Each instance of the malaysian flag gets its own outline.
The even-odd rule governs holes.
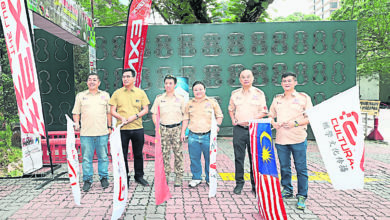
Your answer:
[[[281,193],[275,157],[272,140],[272,134],[271,130],[270,119],[260,119],[250,122],[250,136],[251,150],[253,161],[253,169],[256,188],[256,194],[259,212],[263,219],[273,220],[276,219],[287,219],[287,217]]]

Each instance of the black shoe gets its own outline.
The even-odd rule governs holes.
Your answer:
[[[104,189],[108,188],[109,184],[108,179],[107,177],[104,177],[100,180],[102,188]]]
[[[136,182],[144,186],[149,186],[149,184],[145,179],[141,177],[142,178],[136,178],[135,181]]]
[[[241,192],[243,188],[244,184],[237,184],[233,191],[235,194],[241,194]]]
[[[92,185],[92,182],[88,181],[84,181],[83,190],[84,192],[88,192],[90,189]]]

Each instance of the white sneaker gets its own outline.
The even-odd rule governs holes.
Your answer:
[[[189,184],[190,187],[195,187],[201,183],[201,180],[191,180],[191,182]]]

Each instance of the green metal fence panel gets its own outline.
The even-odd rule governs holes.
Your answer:
[[[259,23],[209,24],[167,25],[149,25],[145,54],[141,86],[146,92],[151,102],[155,100],[156,95],[163,92],[163,77],[167,74],[188,77],[190,86],[196,79],[205,82],[208,96],[214,97],[219,101],[225,117],[222,124],[224,134],[231,134],[231,121],[229,117],[227,108],[231,92],[235,89],[240,87],[239,74],[243,69],[251,69],[255,77],[254,85],[264,91],[269,107],[274,96],[284,90],[280,87],[281,75],[288,71],[295,72],[298,76],[298,83],[297,90],[305,92],[311,96],[313,104],[317,104],[355,85],[356,81],[356,21],[321,21],[317,22],[293,22]],[[118,88],[122,86],[121,77],[123,62],[123,58],[125,27],[101,27],[96,29],[96,42],[97,70],[102,80],[101,89],[106,90],[111,94]],[[144,120],[145,130],[152,133],[154,127],[149,114]]]
[[[35,47],[35,59],[39,81],[44,112],[44,116],[48,131],[62,131],[66,130],[66,121],[65,114],[71,115],[75,97],[74,82],[73,49],[73,45],[41,29],[34,29]]]

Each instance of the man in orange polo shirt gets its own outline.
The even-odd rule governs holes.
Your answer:
[[[244,165],[246,152],[244,151],[247,150],[250,163],[250,173],[252,190],[255,194],[255,184],[253,176],[252,163],[252,158],[250,150],[250,139],[248,125],[249,127],[249,121],[255,119],[259,119],[267,115],[267,109],[266,102],[264,93],[259,89],[252,86],[254,80],[253,73],[249,70],[245,70],[240,73],[240,82],[243,88],[237,89],[232,92],[228,108],[233,127],[233,143],[235,159],[235,175],[236,185],[233,191],[236,194],[241,194],[245,182],[244,177]]]
[[[205,175],[206,184],[209,184],[210,142],[211,121],[213,116],[215,118],[219,127],[221,124],[223,119],[223,114],[219,105],[215,99],[206,96],[206,88],[204,83],[200,81],[195,81],[192,87],[194,98],[189,101],[186,105],[184,113],[180,140],[185,141],[185,134],[187,125],[189,130],[188,139],[188,149],[191,163],[190,165],[192,176],[192,180],[189,184],[190,187],[196,187],[202,182],[202,173],[201,156],[202,152],[205,162]],[[217,133],[219,130],[218,126]]]
[[[172,149],[174,156],[174,169],[176,176],[174,186],[177,187],[181,186],[184,172],[183,165],[183,149],[181,141],[180,143],[181,125],[183,118],[185,103],[184,97],[176,93],[175,92],[175,87],[177,83],[177,78],[171,74],[164,77],[164,87],[166,92],[157,96],[151,109],[153,121],[156,127],[156,117],[158,113],[158,107],[160,107],[160,120],[161,142],[166,179],[168,181],[171,170],[170,160],[171,150]]]
[[[83,174],[83,191],[88,192],[92,186],[93,178],[93,157],[95,150],[98,158],[98,173],[100,177],[100,181],[103,188],[107,188],[109,186],[108,179],[108,166],[109,164],[107,142],[108,144],[108,135],[111,130],[111,119],[110,108],[108,102],[110,98],[109,94],[107,92],[99,90],[98,88],[100,84],[99,76],[96,74],[90,74],[87,81],[88,90],[81,92],[77,94],[73,110],[72,109],[73,118],[75,125],[75,130],[79,130],[81,128],[80,133],[80,141],[83,160],[82,164]],[[81,121],[81,126],[80,125],[80,119]]]
[[[284,90],[283,94],[276,95],[271,105],[269,116],[273,118],[271,123],[276,130],[276,137],[275,144],[277,151],[280,164],[281,176],[281,183],[283,187],[282,194],[282,198],[291,198],[293,195],[293,187],[291,183],[291,154],[293,155],[295,167],[297,174],[298,183],[297,204],[297,208],[303,210],[305,209],[305,201],[307,197],[308,187],[308,176],[306,155],[307,145],[306,139],[307,135],[306,129],[309,122],[307,115],[305,113],[306,110],[312,107],[311,97],[306,94],[295,90],[297,83],[296,74],[289,72],[282,75],[282,80],[281,85]],[[274,120],[276,117],[277,121]]]

